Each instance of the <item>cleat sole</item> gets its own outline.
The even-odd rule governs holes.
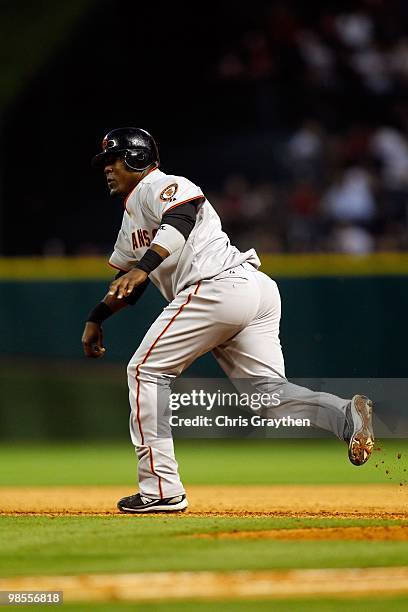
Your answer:
[[[361,427],[355,431],[351,437],[349,444],[349,450],[348,454],[350,460],[353,465],[360,466],[367,462],[371,455],[374,447],[374,437],[372,425],[372,414],[373,402],[363,396],[355,396],[352,401],[353,401],[355,410],[361,420]]]

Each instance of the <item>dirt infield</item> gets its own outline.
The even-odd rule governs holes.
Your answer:
[[[392,484],[382,485],[293,485],[247,486],[188,486],[189,509],[185,515],[202,516],[220,515],[231,516],[271,516],[383,518],[408,518],[408,488]],[[77,515],[107,515],[118,514],[115,503],[120,497],[133,492],[125,487],[0,487],[0,514]]]
[[[307,528],[273,529],[267,530],[239,531],[221,532],[197,534],[192,535],[193,538],[206,539],[226,539],[230,540],[243,539],[252,539],[293,540],[352,540],[408,541],[408,526],[396,525],[391,526],[337,527]]]
[[[183,599],[203,599],[222,598],[229,599],[262,598],[275,599],[291,597],[333,595],[345,598],[366,594],[375,595],[403,594],[408,592],[408,567],[396,567],[382,568],[358,569],[317,569],[238,571],[226,572],[209,571],[183,572],[164,572],[135,574],[21,577],[0,579],[0,591],[64,591],[64,601],[151,601],[163,599],[164,595],[166,600]]]

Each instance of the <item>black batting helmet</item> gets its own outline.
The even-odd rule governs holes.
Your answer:
[[[113,159],[118,156],[122,157],[127,168],[132,171],[143,171],[155,164],[157,167],[160,163],[158,149],[156,143],[152,136],[146,131],[140,128],[128,127],[113,129],[105,135],[102,142],[102,152],[93,157],[92,161],[92,165],[98,168],[103,167]]]

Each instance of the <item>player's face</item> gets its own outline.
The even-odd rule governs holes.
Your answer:
[[[110,195],[113,196],[119,195],[126,196],[133,190],[140,180],[140,173],[128,171],[122,159],[118,157],[109,160],[104,169]]]

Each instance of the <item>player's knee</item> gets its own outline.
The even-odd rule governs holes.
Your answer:
[[[129,377],[135,378],[135,376],[139,373],[140,369],[144,366],[143,362],[145,358],[145,354],[141,353],[140,354],[138,350],[132,357],[127,366],[127,373]]]
[[[137,363],[131,360],[128,364],[127,367],[127,373],[128,377],[133,378],[135,377],[136,373],[136,369]]]
[[[138,378],[140,381],[172,378],[176,375],[173,371],[173,367],[166,368],[164,364],[149,360],[144,363],[142,362],[135,362],[132,358],[127,367],[127,373],[129,378],[132,379]]]

